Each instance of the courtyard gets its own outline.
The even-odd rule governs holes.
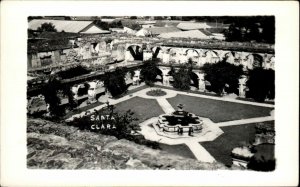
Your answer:
[[[227,166],[231,166],[232,163],[230,154],[232,149],[246,143],[253,141],[255,133],[255,123],[274,123],[274,105],[263,103],[258,103],[227,98],[223,98],[166,89],[160,89],[167,94],[160,96],[150,96],[146,93],[157,88],[153,87],[149,88],[142,86],[140,88],[134,89],[122,97],[116,99],[107,97],[102,98],[98,105],[85,111],[72,116],[66,120],[85,115],[87,111],[93,112],[96,108],[98,110],[106,106],[105,101],[115,106],[115,110],[119,112],[124,112],[130,109],[138,120],[136,122],[141,128],[140,134],[149,140],[158,142],[160,148],[164,151],[187,158],[190,158],[205,162],[220,162]],[[210,128],[205,136],[196,135],[191,137],[182,136],[182,138],[174,139],[167,137],[159,136],[151,124],[157,122],[157,117],[162,114],[174,112],[176,107],[180,103],[184,104],[185,110],[194,113],[204,119],[205,123],[209,124]]]

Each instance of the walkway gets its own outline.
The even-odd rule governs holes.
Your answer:
[[[214,162],[215,160],[205,148],[199,144],[199,142],[206,141],[212,141],[217,137],[206,138],[211,136],[209,134],[216,130],[216,136],[222,135],[223,131],[217,127],[220,127],[238,125],[268,121],[274,120],[274,109],[270,114],[270,116],[261,117],[245,119],[238,120],[211,124],[207,122],[205,125],[209,125],[206,128],[207,132],[202,132],[207,135],[207,137],[203,136],[199,137],[196,136],[192,137],[183,137],[175,139],[165,136],[159,135],[158,133],[152,125],[157,122],[157,117],[152,118],[140,123],[141,129],[140,133],[148,140],[155,141],[169,145],[186,144],[195,156],[197,160],[204,162]],[[262,103],[258,103],[238,100],[231,98],[223,98],[211,96],[197,94],[166,89],[160,89],[167,93],[166,95],[158,97],[148,96],[146,93],[151,90],[157,88],[147,88],[131,94],[118,99],[113,99],[106,97],[107,98],[101,97],[109,102],[109,103],[114,105],[132,98],[136,97],[136,96],[148,99],[156,99],[158,103],[162,109],[165,113],[169,114],[175,111],[174,109],[168,101],[167,98],[175,97],[178,94],[187,95],[191,96],[224,101],[259,106],[270,107],[274,107],[274,105]],[[98,110],[106,106],[106,104],[104,104],[88,110],[88,111],[93,112],[95,109]],[[67,120],[72,120],[72,118],[85,115],[86,112],[81,113],[76,115],[74,115]],[[208,118],[205,120],[209,120]]]
[[[174,109],[168,101],[164,98],[158,98],[156,99],[158,103],[163,110],[166,114],[170,114],[174,112],[175,111]]]
[[[270,121],[274,120],[274,116],[268,116],[264,117],[261,117],[253,118],[238,120],[231,121],[225,122],[215,123],[220,127],[229,126],[240,125],[252,123],[257,123],[261,122]]]
[[[153,141],[159,142],[164,144],[171,145],[186,144],[189,148],[196,158],[198,160],[204,162],[214,162],[215,160],[206,149],[199,144],[200,141],[206,141],[202,138],[204,137],[199,137],[195,136],[189,137],[186,136],[178,138],[170,138],[166,136],[159,135],[156,131],[152,125],[156,123],[158,119],[157,117],[153,117],[141,123],[140,124],[141,129],[140,133],[147,139]]]
[[[185,144],[188,146],[196,158],[198,160],[203,162],[207,162],[211,163],[215,161],[215,160],[206,149],[202,146],[196,141],[187,141]]]

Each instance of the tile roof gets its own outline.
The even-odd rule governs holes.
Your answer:
[[[177,25],[177,29],[178,28],[182,30],[190,30],[203,29],[210,28],[212,27],[206,24],[207,23],[193,22],[186,22],[184,23],[180,23]]]
[[[211,38],[204,33],[198,30],[192,30],[190,31],[184,31],[168,33],[164,33],[159,35],[158,37],[165,38],[190,38],[205,39],[209,39]]]
[[[148,28],[144,29],[147,30],[150,34],[154,35],[158,35],[164,33],[179,32],[180,30],[178,28],[174,27],[154,27],[150,28]]]
[[[81,31],[93,23],[92,21],[78,21],[60,20],[51,20],[39,19],[35,19],[33,20],[32,20],[28,23],[29,29],[33,30],[37,30],[37,28],[41,26],[44,23],[52,23],[55,27],[58,32],[64,31],[67,32],[73,33],[77,33]]]

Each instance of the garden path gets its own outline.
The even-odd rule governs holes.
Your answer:
[[[164,96],[156,97],[146,95],[146,93],[152,89],[150,88],[145,89],[141,90],[121,98],[117,99],[106,98],[109,103],[113,105],[127,100],[134,97],[138,96],[143,98],[152,99],[156,99],[158,103],[165,113],[171,113],[175,110],[167,100],[166,98],[174,97],[178,94],[187,95],[191,96],[217,100],[246,104],[258,106],[270,107],[271,108],[275,106],[271,104],[259,103],[238,100],[231,98],[223,98],[211,96],[196,94],[187,92],[177,91],[165,89],[160,89],[168,93]],[[184,143],[188,146],[197,159],[197,160],[205,162],[214,162],[215,160],[205,148],[201,146],[197,140],[190,138],[173,139],[161,136],[157,134],[151,124],[156,122],[157,118],[152,118],[147,120],[140,124],[141,128],[141,132],[145,137],[147,139],[171,145],[180,144]],[[253,118],[231,121],[226,122],[216,123],[219,127],[235,125],[239,125],[260,122],[269,121],[274,120],[274,111],[270,112],[270,116]],[[103,104],[88,110],[86,110],[92,112],[96,109],[97,110],[101,109],[107,105]],[[85,115],[86,111],[79,114],[74,115],[66,120],[70,120],[76,117]]]
[[[230,126],[236,125],[240,125],[252,123],[256,123],[261,122],[270,121],[274,120],[274,116],[267,116],[265,117],[261,117],[253,118],[238,120],[231,121],[225,122],[216,123],[219,127]]]
[[[187,141],[185,144],[188,146],[196,158],[198,160],[203,162],[207,162],[211,163],[215,161],[214,157],[202,146],[196,141]]]
[[[164,98],[158,98],[156,99],[158,103],[163,110],[166,114],[170,114],[175,111],[171,104]]]

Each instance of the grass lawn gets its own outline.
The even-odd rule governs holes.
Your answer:
[[[139,118],[138,119],[137,123],[140,123],[150,118],[158,116],[164,113],[160,106],[159,105],[156,100],[150,99],[146,99],[138,97],[134,97],[132,98],[122,102],[115,105],[116,109],[116,111],[121,112],[125,112],[130,109],[131,110],[135,113],[135,117]]]
[[[184,92],[193,93],[201,95],[204,95],[218,97],[222,97],[214,93],[205,92],[201,91],[190,90],[184,91],[177,89],[173,87],[170,87],[162,85],[155,85],[155,87],[166,89],[178,91]]]
[[[254,140],[255,130],[255,123],[250,124],[224,127],[220,128],[225,132],[223,134],[214,141],[210,142],[201,142],[200,144],[218,161],[228,166],[232,165],[232,161],[230,156],[232,149],[241,145],[241,143],[247,143]],[[266,122],[269,123],[274,123],[274,121],[270,122]]]
[[[175,97],[167,99],[174,109],[176,109],[178,104],[180,103],[185,105],[184,110],[194,113],[199,116],[204,117],[210,118],[214,122],[220,122],[236,120],[251,118],[258,117],[269,116],[270,112],[273,108],[262,107],[258,106],[243,104],[216,100],[196,97],[183,95],[178,95]]]
[[[169,152],[169,153],[181,156],[189,158],[196,159],[192,152],[191,151],[188,147],[187,145],[183,144],[174,145],[170,145],[159,143],[160,148],[164,151]]]

